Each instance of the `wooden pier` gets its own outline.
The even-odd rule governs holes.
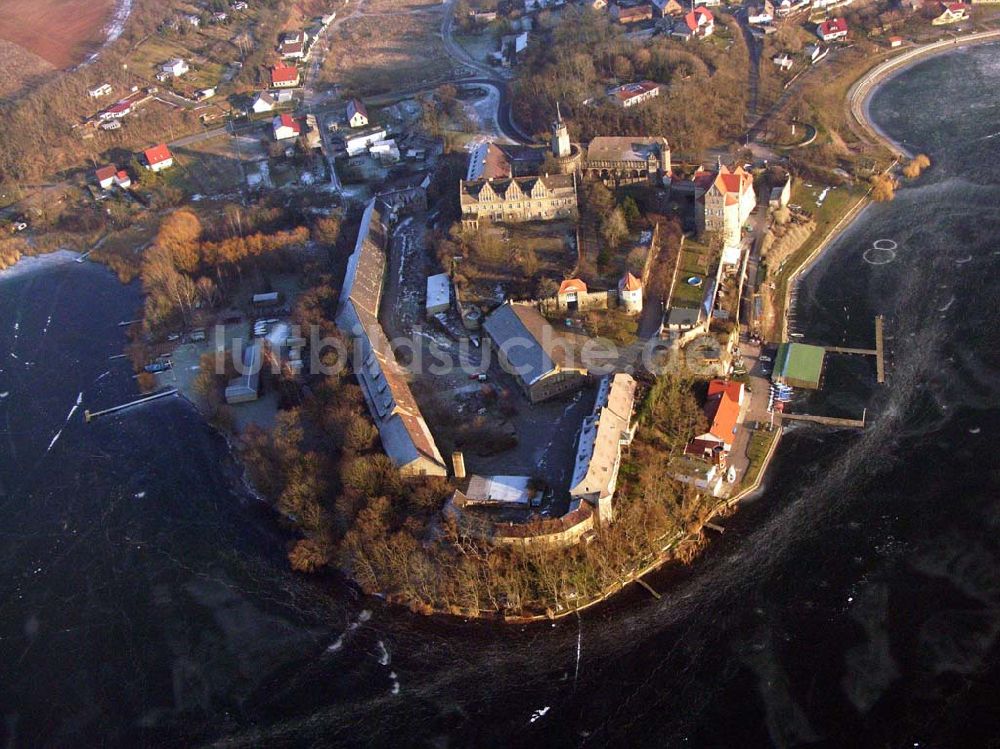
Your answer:
[[[799,421],[817,423],[827,426],[843,428],[865,428],[865,419],[852,419],[822,416],[807,414],[796,414],[780,412],[779,415],[783,421]]]
[[[823,347],[827,353],[872,356],[876,358],[877,381],[880,385],[885,383],[884,351],[884,315],[877,315],[875,319],[875,349],[847,347],[827,346]]]
[[[157,393],[123,404],[99,411],[92,412],[86,409],[84,413],[85,423],[89,423],[92,419],[127,409],[128,408],[174,395],[178,392],[176,388]]]

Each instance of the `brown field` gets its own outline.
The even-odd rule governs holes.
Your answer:
[[[0,4],[0,38],[15,44],[58,68],[68,67],[83,60],[87,54],[103,42],[102,30],[114,7],[114,0],[3,0]]]
[[[341,84],[347,92],[362,95],[372,95],[436,83],[449,76],[453,66],[445,51],[439,34],[442,18],[441,3],[422,0],[404,5],[386,0],[374,0],[364,6],[363,14],[346,22],[333,33],[330,53],[325,60],[323,78],[325,82]]]
[[[55,69],[51,64],[21,47],[10,42],[0,39],[0,68],[5,72],[0,77],[0,99],[12,96],[23,89],[28,82],[35,76],[43,76]]]

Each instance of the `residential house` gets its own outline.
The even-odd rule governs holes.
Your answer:
[[[99,115],[100,120],[107,120],[122,119],[132,112],[132,102],[128,99],[119,101],[102,111]]]
[[[251,108],[252,112],[256,114],[260,114],[270,112],[275,108],[276,102],[269,92],[265,91],[255,95]]]
[[[377,159],[383,164],[393,164],[398,162],[401,157],[399,147],[394,139],[387,139],[385,140],[379,140],[371,144],[369,148],[369,152],[372,157]]]
[[[298,122],[290,115],[286,113],[273,118],[272,127],[274,139],[278,141],[289,139],[296,138],[301,134],[301,128]]]
[[[822,22],[818,26],[816,32],[818,37],[823,41],[828,43],[834,41],[846,38],[848,34],[848,26],[846,20],[842,18],[833,18]]]
[[[155,173],[169,168],[173,165],[173,157],[166,144],[159,144],[144,151],[144,157],[147,168]]]
[[[778,67],[783,70],[789,70],[793,64],[793,60],[787,53],[783,53],[772,58],[772,62]]]
[[[96,169],[95,176],[98,183],[101,188],[107,190],[114,184],[115,176],[117,172],[116,165],[112,164]]]
[[[890,48],[897,48],[901,47],[904,41],[902,37],[898,36],[891,36],[887,40]]]
[[[748,7],[747,12],[747,19],[749,24],[754,25],[760,25],[772,23],[775,16],[775,8],[772,0],[764,0],[763,5],[753,5]]]
[[[710,36],[714,31],[714,15],[702,4],[683,16],[675,25],[670,34],[676,38],[686,41],[692,38],[704,38]]]
[[[594,508],[598,522],[604,523],[613,521],[612,501],[616,488],[621,462],[622,447],[631,444],[635,431],[632,418],[637,382],[630,374],[618,373],[601,379],[593,413],[585,418],[581,428],[570,488],[570,512],[578,510],[582,502],[586,502]]]
[[[744,383],[717,379],[710,381],[704,411],[709,423],[708,431],[693,438],[684,451],[690,455],[696,455],[717,464],[724,464],[733,443],[745,398]]]
[[[171,77],[180,77],[189,72],[189,67],[186,61],[180,58],[174,58],[161,66],[161,72],[166,74]]]
[[[294,65],[288,66],[280,63],[271,68],[270,75],[271,83],[272,87],[279,88],[287,88],[299,86],[300,81],[300,76],[298,68]]]
[[[352,339],[351,354],[352,365],[370,414],[377,428],[384,451],[403,476],[433,475],[446,476],[447,468],[408,384],[405,372],[396,360],[391,345],[377,317],[386,265],[387,232],[373,199],[369,202],[363,215],[354,251],[349,260],[340,297],[341,303],[336,322],[341,331]]]
[[[91,98],[99,98],[112,93],[112,89],[111,85],[107,83],[104,83],[96,87],[88,90],[88,96]]]
[[[365,152],[375,143],[386,139],[388,134],[387,130],[383,127],[379,126],[374,126],[360,130],[344,135],[345,150],[350,157],[357,156]]]
[[[243,11],[248,9],[248,3],[244,0],[237,0],[231,4],[234,11]]]
[[[809,60],[810,64],[816,64],[826,57],[829,53],[829,47],[825,48],[818,44],[814,44],[806,47],[803,51],[804,56]]]
[[[305,55],[305,44],[301,41],[285,41],[280,44],[279,49],[279,53],[283,59],[303,59]]]
[[[460,181],[460,204],[463,225],[468,228],[478,227],[480,217],[499,222],[516,223],[562,219],[574,219],[578,218],[577,193],[575,175],[554,174],[550,175],[491,180]]]
[[[367,110],[363,102],[358,99],[352,99],[347,103],[346,116],[349,125],[353,128],[359,128],[368,126],[369,122],[369,118]]]
[[[615,3],[611,10],[611,15],[619,24],[626,25],[648,21],[653,19],[653,8],[649,3],[637,4],[639,5],[623,6]]]
[[[116,172],[114,179],[117,186],[122,189],[127,189],[131,187],[131,179],[128,173],[124,170],[120,170]]]
[[[968,12],[970,6],[960,2],[955,2],[951,3],[942,3],[941,8],[941,13],[930,22],[936,26],[953,24],[968,19]]]
[[[686,12],[684,6],[677,0],[652,0],[652,9],[654,17],[661,18],[666,18],[682,16]]]
[[[526,30],[518,33],[505,35],[501,37],[499,54],[502,62],[507,67],[513,66],[517,61],[519,55],[526,49],[529,39],[529,34]]]
[[[199,16],[194,14],[185,14],[182,19],[191,26],[196,28],[200,27],[201,20]]]
[[[484,327],[497,351],[498,358],[503,368],[512,375],[530,402],[537,403],[578,389],[590,381],[587,369],[577,363],[573,337],[557,333],[534,305],[508,302],[495,309],[484,322]]]
[[[608,96],[614,104],[623,108],[630,108],[660,95],[662,87],[658,84],[648,80],[626,84],[613,88],[608,92]]]
[[[223,23],[227,20],[228,14],[222,11],[217,11],[213,13],[212,19],[216,23]]]
[[[716,173],[700,171],[695,175],[696,219],[699,233],[710,232],[720,232],[723,240],[723,264],[739,263],[742,228],[752,213],[756,205],[753,177],[740,166],[731,169],[720,164]]]

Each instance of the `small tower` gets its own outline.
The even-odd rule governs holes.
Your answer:
[[[642,313],[643,299],[642,284],[639,278],[627,271],[619,282],[619,300],[623,308],[627,313],[634,314]]]
[[[562,120],[558,102],[557,105],[557,117],[552,126],[552,141],[551,145],[553,154],[556,158],[564,158],[571,155],[572,150],[567,127]]]

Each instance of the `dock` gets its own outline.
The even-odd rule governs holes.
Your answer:
[[[661,599],[661,595],[647,583],[641,578],[636,578],[636,582],[648,591],[655,599],[659,600]]]
[[[782,412],[778,414],[783,421],[801,421],[821,424],[827,426],[843,428],[865,428],[865,419],[854,419],[831,417],[807,414],[800,414],[784,413]]]
[[[157,393],[123,404],[102,410],[93,412],[85,410],[84,415],[85,423],[89,423],[95,418],[124,410],[142,404],[174,395],[178,392],[176,387],[168,390]]]
[[[827,353],[854,355],[873,356],[876,360],[877,380],[878,384],[885,384],[884,349],[884,315],[877,315],[875,319],[875,349],[849,347],[827,346],[823,347]]]

